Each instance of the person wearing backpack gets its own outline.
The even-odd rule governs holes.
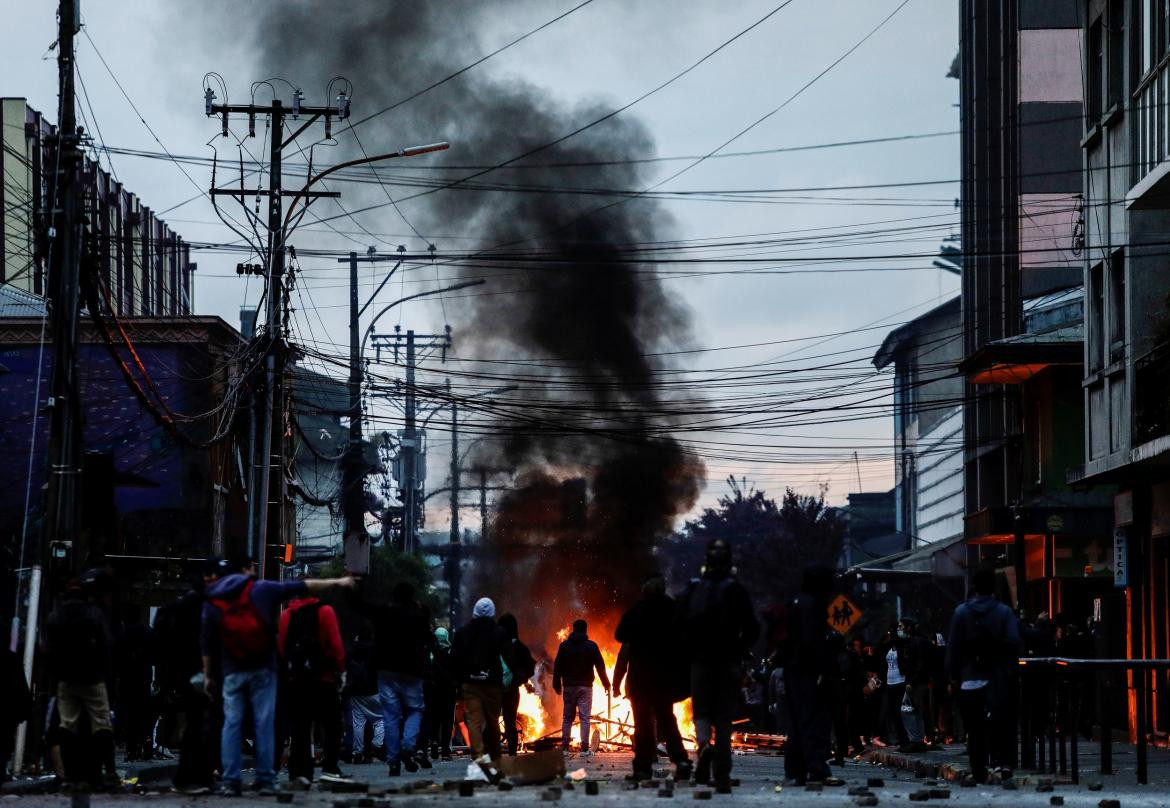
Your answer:
[[[246,710],[250,705],[254,721],[256,788],[263,794],[275,794],[275,711],[277,684],[277,647],[276,638],[279,608],[283,602],[339,587],[352,589],[355,584],[353,577],[330,579],[310,579],[280,582],[257,579],[250,566],[243,566],[244,571],[214,578],[207,587],[202,619],[202,646],[204,687],[210,695],[219,689],[223,703],[224,719],[221,735],[222,774],[224,793],[231,796],[241,794],[243,723]]]
[[[472,621],[456,631],[452,645],[452,657],[457,678],[460,684],[466,724],[475,761],[483,767],[489,767],[501,754],[499,727],[502,705],[504,678],[503,658],[509,647],[507,633],[496,623],[494,602],[490,598],[482,597],[474,604]]]
[[[986,782],[991,764],[1001,778],[1009,777],[1016,744],[1011,716],[1015,672],[1021,645],[1018,622],[1014,613],[994,595],[995,577],[993,570],[980,569],[973,578],[974,595],[956,609],[952,619],[946,655],[946,670],[952,680],[959,683],[958,700],[968,739],[968,753],[972,775],[976,782]]]
[[[760,630],[748,591],[735,578],[731,545],[724,539],[713,539],[706,548],[706,558],[701,577],[692,581],[680,603],[683,629],[689,645],[692,701],[699,751],[695,777],[698,782],[711,782],[712,770],[718,793],[730,793],[732,764],[731,733],[738,697],[743,661],[758,638]]]
[[[294,600],[280,616],[278,638],[280,655],[284,663],[290,719],[290,751],[288,771],[289,779],[307,786],[313,779],[312,731],[314,722],[321,728],[323,740],[322,782],[351,782],[340,772],[339,759],[342,729],[339,690],[345,666],[345,654],[334,609],[313,596]]]
[[[509,613],[499,618],[498,623],[507,635],[509,644],[505,661],[511,673],[511,682],[504,685],[502,705],[505,739],[509,755],[515,756],[518,752],[519,742],[517,718],[521,687],[531,688],[529,681],[535,673],[536,663],[528,647],[518,638],[518,622],[513,614]]]
[[[687,695],[687,686],[681,683],[680,671],[685,665],[678,650],[683,644],[677,624],[677,604],[666,594],[665,581],[661,574],[653,573],[643,582],[641,599],[621,617],[614,636],[621,645],[613,676],[613,694],[618,697],[624,679],[627,694],[631,701],[634,725],[634,749],[633,772],[626,778],[631,781],[651,780],[659,742],[663,743],[670,759],[676,766],[675,781],[690,780],[692,768],[673,713],[673,704]]]

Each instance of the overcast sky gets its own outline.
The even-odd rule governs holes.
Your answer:
[[[234,32],[246,26],[249,3],[226,4],[213,20],[186,20],[184,9],[202,4],[164,0],[138,4],[81,0],[87,35],[78,38],[78,67],[88,98],[84,118],[94,117],[105,144],[158,152],[161,148],[111,78],[110,71],[171,154],[208,156],[218,125],[203,116],[203,74],[222,73],[237,100],[260,74]],[[623,105],[688,66],[779,3],[740,1],[598,0],[474,69],[494,76],[522,78],[546,91],[551,103]],[[728,147],[731,152],[946,132],[958,129],[958,82],[945,76],[957,48],[957,3],[946,0],[911,0],[886,26],[783,110]],[[898,6],[901,0],[797,0],[671,86],[622,114],[639,118],[653,136],[658,156],[703,155],[782,102],[832,63]],[[879,263],[912,271],[785,275],[740,272],[665,282],[692,311],[697,347],[722,347],[809,337],[904,321],[957,291],[957,279],[932,268],[929,256]],[[682,238],[703,240],[813,228],[874,229],[932,225],[874,242],[824,248],[821,254],[928,253],[957,225],[957,183],[793,194],[783,202],[668,201]],[[662,190],[776,189],[951,181],[959,176],[959,138],[950,135],[897,142],[709,160],[664,186]],[[722,479],[732,472],[778,495],[785,484],[808,492],[827,482],[833,503],[859,487],[852,452],[862,448],[861,486],[871,492],[892,486],[892,420],[881,417],[859,422],[763,432],[744,431],[716,439],[744,444],[840,445],[805,462],[776,449],[771,463],[725,458],[709,460],[704,505],[726,490]],[[55,120],[56,83],[54,3],[8,3],[0,33],[0,96],[21,96]],[[126,156],[111,157],[118,178],[189,241],[230,241],[204,198],[180,206],[211,182],[206,167],[186,167],[190,180],[172,163]],[[478,3],[464,19],[469,53],[486,53],[573,6],[578,0],[540,2]],[[195,309],[236,323],[241,303],[255,303],[259,288],[235,276],[236,255],[198,254]],[[885,332],[871,330],[832,339],[699,354],[691,368],[739,366],[774,359],[807,356],[876,347]],[[359,215],[360,226],[380,236],[376,243],[348,219],[334,223],[350,236],[307,234],[296,243],[342,250],[425,246],[390,208]],[[344,268],[329,277],[330,260],[317,260],[301,282],[313,301],[315,331],[343,344],[347,312]],[[400,322],[421,331],[439,330],[453,313],[434,301],[403,305]],[[354,117],[364,116],[363,84],[390,81],[406,95],[439,76],[352,76]],[[468,222],[451,221],[439,232],[422,233],[441,251],[466,248],[474,234]],[[473,132],[431,162],[481,163]],[[445,485],[445,435],[432,439],[430,488]],[[327,75],[288,77],[306,88],[307,103],[318,103]],[[371,154],[426,139],[426,133],[404,132],[400,142],[365,142]],[[406,218],[428,221],[425,198],[402,205]],[[411,103],[442,104],[444,87]],[[383,302],[426,286],[384,290]],[[660,178],[684,164],[665,163],[654,169]],[[442,514],[435,512],[427,528],[444,529]],[[344,13],[344,5],[322,4],[322,13]],[[459,344],[457,354],[474,357],[475,345]],[[843,260],[828,269],[864,266]]]

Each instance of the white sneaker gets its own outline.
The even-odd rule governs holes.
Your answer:
[[[581,751],[580,754],[581,757],[590,757],[594,754],[590,749],[586,748]]]
[[[335,783],[350,783],[354,782],[353,778],[346,775],[339,771],[329,772],[323,771],[320,776],[320,781]]]

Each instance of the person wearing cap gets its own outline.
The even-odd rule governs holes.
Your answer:
[[[505,629],[497,624],[495,603],[489,598],[484,597],[475,602],[472,620],[456,631],[452,645],[452,657],[457,678],[460,683],[466,721],[472,749],[477,762],[484,766],[500,758],[501,748],[499,727],[502,708],[504,677],[502,659],[508,652],[510,641]]]

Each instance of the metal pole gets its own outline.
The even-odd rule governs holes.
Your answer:
[[[1136,719],[1137,748],[1136,753],[1136,766],[1137,782],[1142,785],[1148,784],[1147,751],[1147,673],[1146,668],[1140,668],[1134,671],[1134,678],[1136,685],[1137,714]]]
[[[366,574],[369,568],[369,549],[365,534],[364,517],[365,510],[364,491],[363,423],[361,401],[362,372],[359,327],[360,312],[358,298],[358,257],[356,252],[349,253],[350,278],[350,360],[348,392],[349,396],[349,437],[346,460],[343,469],[343,499],[345,524],[344,553],[347,571]]]
[[[461,543],[459,513],[460,481],[461,473],[459,458],[458,429],[458,403],[452,399],[450,404],[451,414],[451,435],[450,490],[449,494],[450,516],[449,551],[447,557],[449,597],[449,612],[454,626],[461,612]]]
[[[265,389],[264,404],[261,415],[261,446],[255,517],[257,541],[260,549],[257,560],[259,578],[264,579],[266,575],[270,503],[272,497],[271,482],[273,431],[282,427],[274,412],[275,406],[284,404],[277,397],[278,378],[282,369],[283,337],[281,331],[282,291],[285,251],[283,231],[281,189],[281,153],[283,137],[283,110],[280,100],[273,100],[271,110],[270,181],[268,235],[269,251],[269,268],[266,304],[266,324],[270,343],[265,363]]]
[[[34,565],[31,570],[29,584],[29,599],[26,623],[25,644],[23,651],[23,668],[27,683],[32,683],[35,652],[36,651],[42,577],[42,569],[40,565]],[[19,772],[23,767],[28,721],[19,724],[15,740],[13,764],[13,774]]]
[[[415,331],[408,330],[407,335],[406,358],[405,425],[402,448],[403,458],[403,543],[405,551],[410,552],[414,551],[416,524],[416,481],[418,451],[415,422],[416,417],[415,374]]]
[[[481,469],[479,473],[480,479],[480,505],[481,527],[481,536],[480,541],[481,545],[486,543],[488,536],[488,512],[486,496],[486,481],[487,473],[485,469]]]

